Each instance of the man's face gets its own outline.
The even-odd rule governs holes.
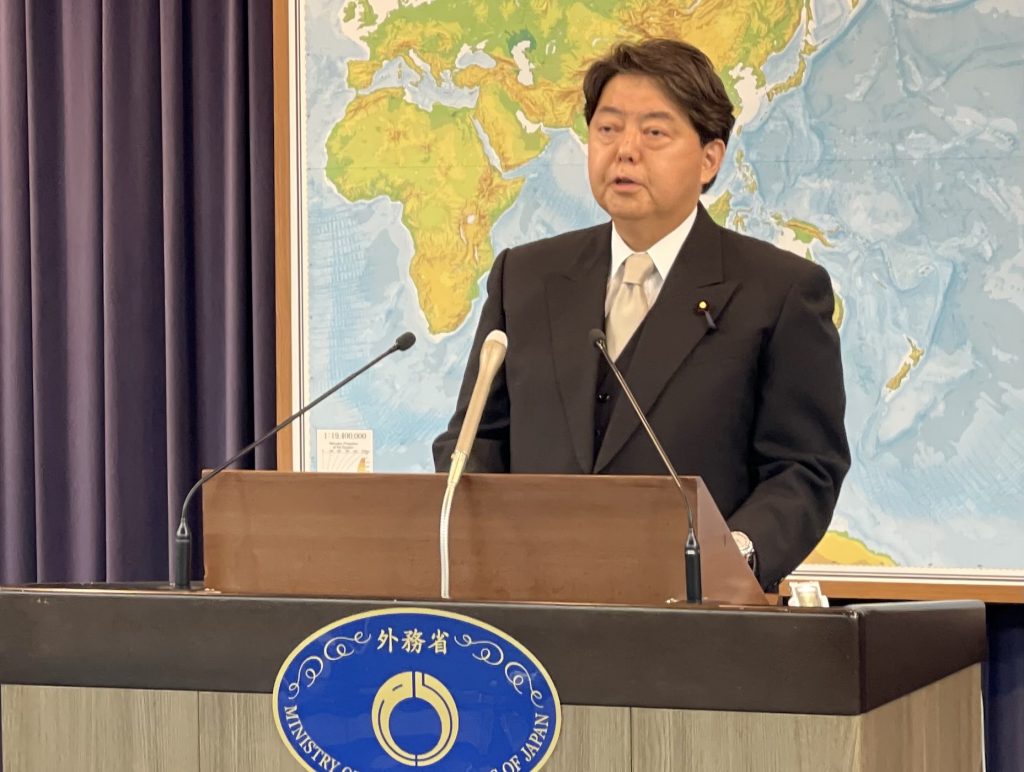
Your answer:
[[[644,250],[678,226],[696,207],[703,185],[713,178],[721,165],[725,147],[720,139],[702,146],[698,135],[687,117],[664,92],[655,80],[647,76],[626,73],[614,76],[605,85],[589,126],[588,151],[588,172],[593,195],[599,204],[612,218],[620,234],[632,249]]]

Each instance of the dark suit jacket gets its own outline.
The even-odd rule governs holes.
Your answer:
[[[641,329],[630,365],[629,382],[679,474],[701,475],[731,528],[747,532],[757,549],[760,583],[769,587],[797,567],[826,531],[850,460],[844,425],[845,398],[838,335],[832,321],[834,298],[829,276],[821,267],[768,244],[717,226],[701,206],[693,227]],[[436,468],[446,471],[476,377],[479,347],[491,329],[506,330],[509,344],[504,366],[495,379],[467,469],[471,471],[538,473],[665,474],[663,466],[625,398],[616,400],[602,444],[595,449],[594,420],[599,354],[588,341],[589,330],[602,327],[610,260],[610,223],[505,250],[496,259],[487,284],[488,291],[453,419],[433,445]],[[704,299],[719,329],[713,332],[695,308]]]

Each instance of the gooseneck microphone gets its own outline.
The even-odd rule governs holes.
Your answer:
[[[408,350],[416,341],[415,335],[408,331],[401,334],[391,347],[358,370],[343,379],[315,399],[285,419],[224,463],[201,477],[188,492],[183,503],[179,522],[175,537],[175,556],[173,586],[179,589],[189,589],[191,569],[191,531],[187,520],[188,506],[193,496],[202,486],[262,443],[269,439],[347,384],[395,352]]]
[[[621,372],[612,359],[607,350],[607,344],[605,332],[596,328],[589,332],[590,343],[598,348],[612,371],[679,491],[685,504],[688,521],[688,530],[684,555],[687,603],[701,604],[703,598],[701,579],[700,548],[696,535],[692,507],[674,467],[671,462]]]
[[[449,596],[449,532],[450,512],[456,487],[466,466],[478,430],[482,415],[493,381],[505,358],[508,342],[506,333],[500,330],[492,330],[485,339],[481,347],[479,358],[478,373],[452,456],[441,512],[439,532],[441,575],[441,596],[446,600]]]
[[[481,347],[477,377],[452,456],[448,479],[448,485],[456,485],[463,472],[478,431],[482,413],[494,379],[503,362],[507,349],[508,342],[506,333],[500,330],[492,330],[486,337]]]

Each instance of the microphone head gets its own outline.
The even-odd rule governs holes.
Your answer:
[[[591,345],[603,348],[606,344],[606,335],[604,331],[598,328],[595,328],[590,330],[588,337]]]
[[[395,345],[398,351],[405,351],[412,347],[416,341],[416,337],[412,332],[406,331],[396,338]]]
[[[506,333],[501,330],[495,329],[490,332],[485,339],[484,344],[491,343],[495,343],[499,345],[504,349],[507,349],[508,341]]]

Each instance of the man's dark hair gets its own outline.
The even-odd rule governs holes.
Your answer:
[[[655,38],[636,43],[620,43],[608,54],[590,65],[584,77],[583,88],[585,101],[584,114],[588,127],[592,119],[603,89],[612,78],[620,74],[644,75],[653,79],[690,120],[703,145],[720,138],[726,145],[735,121],[732,104],[721,80],[707,56],[697,48],[684,42],[669,39]],[[703,186],[704,192],[714,183],[713,179]]]

